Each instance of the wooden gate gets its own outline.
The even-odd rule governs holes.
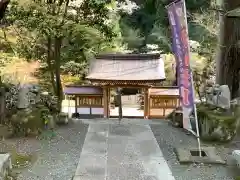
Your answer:
[[[176,87],[154,87],[149,89],[149,118],[165,118],[176,109],[180,105],[179,96],[179,89]]]

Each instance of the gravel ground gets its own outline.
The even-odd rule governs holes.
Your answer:
[[[197,147],[197,143],[196,138],[190,135],[186,135],[186,133],[181,129],[175,128],[170,125],[166,122],[167,123],[155,124],[150,124],[151,128],[160,147],[176,180],[233,180],[237,176],[237,172],[239,175],[239,170],[237,171],[234,166],[212,165],[198,165],[194,164],[190,165],[180,165],[175,154],[174,149],[176,147],[183,147],[181,146],[187,147],[191,146],[192,147]],[[228,153],[232,150],[221,146],[217,146],[218,153],[222,156],[223,159],[228,159],[227,153]],[[207,146],[206,144],[202,144],[203,146]]]
[[[15,144],[19,152],[28,153],[33,153],[37,154],[37,159],[33,166],[27,169],[22,170],[21,174],[18,176],[17,180],[70,180],[73,176],[76,170],[82,148],[85,138],[88,127],[88,125],[77,122],[76,123],[65,126],[58,128],[56,132],[58,135],[51,140],[21,139],[22,140],[11,140],[10,143]]]

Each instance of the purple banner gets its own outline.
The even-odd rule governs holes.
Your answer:
[[[194,92],[192,84],[192,79],[189,58],[190,60],[189,47],[189,40],[187,28],[187,17],[186,17],[184,0],[180,0],[180,1],[170,4],[167,9],[168,9],[168,14],[171,28],[172,32],[172,45],[175,56],[177,66],[179,93],[180,91],[180,100],[183,111],[183,125],[185,129],[192,130],[190,119],[190,116],[194,107],[194,98],[193,94]]]

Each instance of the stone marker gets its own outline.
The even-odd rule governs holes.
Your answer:
[[[0,180],[5,180],[5,179],[7,176],[9,172],[12,168],[11,157],[9,153],[5,154],[0,154]]]
[[[17,108],[20,109],[24,109],[28,108],[30,104],[29,102],[28,95],[29,91],[29,87],[25,86],[21,86],[23,87],[20,87],[18,95],[18,99]]]
[[[232,153],[232,155],[235,160],[238,167],[240,167],[240,150],[234,150]]]

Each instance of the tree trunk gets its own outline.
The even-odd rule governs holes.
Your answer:
[[[54,74],[54,70],[52,66],[53,66],[51,61],[52,59],[52,41],[51,37],[48,37],[47,40],[47,62],[50,75],[51,83],[53,88],[54,94],[58,95],[57,94],[55,81]]]
[[[55,56],[54,60],[55,58],[55,70],[56,86],[56,95],[58,98],[58,106],[60,109],[58,110],[61,110],[61,104],[63,97],[63,93],[61,81],[60,72],[60,64],[61,58],[60,53],[62,42],[62,38],[60,37],[55,37],[54,48]]]
[[[220,56],[221,58],[219,72],[221,72],[221,75],[218,80],[220,85],[221,84],[226,84],[229,86],[231,93],[231,98],[236,98],[239,94],[239,83],[240,57],[239,43],[240,37],[240,17],[229,17],[225,16],[224,18],[224,22],[223,37],[221,37],[223,41],[223,45],[221,49],[221,53]],[[224,9],[228,11],[235,9],[240,6],[240,1],[236,0],[225,0],[224,6],[225,5]]]
[[[5,122],[6,110],[6,106],[5,102],[6,104],[5,93],[6,93],[5,88],[3,85],[2,81],[2,77],[0,75],[0,124],[6,123]]]
[[[222,84],[222,79],[223,79],[222,75],[223,75],[221,72],[221,65],[223,59],[224,61],[224,57],[222,57],[222,52],[224,49],[223,50],[224,45],[223,47],[224,39],[224,15],[222,9],[222,7],[219,11],[219,24],[218,41],[218,49],[216,59],[216,84]],[[222,4],[221,6],[223,6]]]

